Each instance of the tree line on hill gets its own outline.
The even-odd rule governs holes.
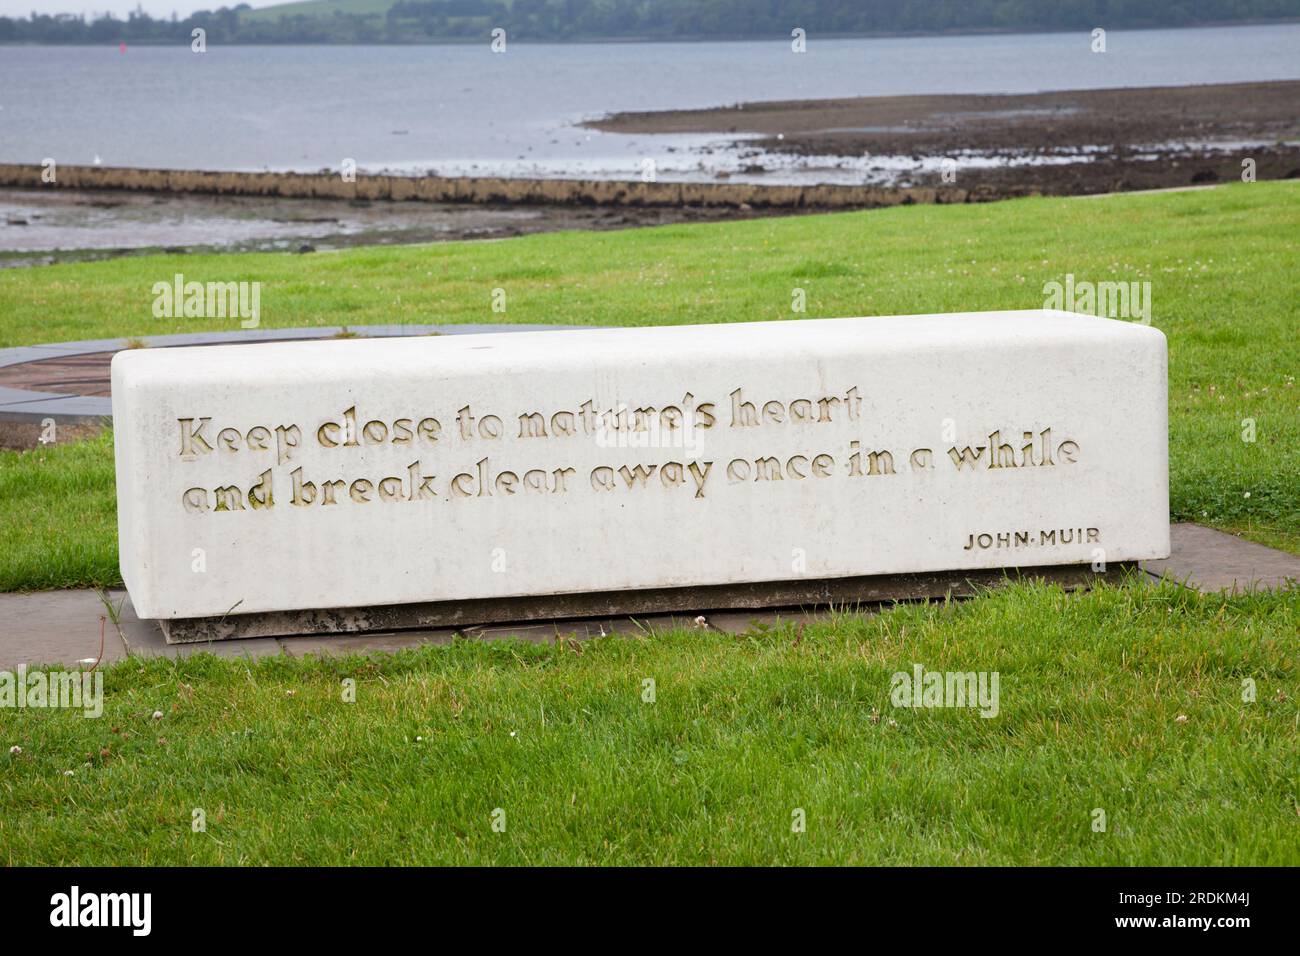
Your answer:
[[[304,43],[403,43],[483,38],[499,26],[510,40],[687,39],[788,36],[797,27],[809,36],[997,31],[1039,31],[1105,28],[1169,27],[1300,18],[1300,0],[873,0],[557,0],[397,0],[386,14],[329,14],[250,17],[248,4],[197,12],[188,18],[152,18],[139,9],[127,17],[33,14],[26,18],[0,18],[0,43],[65,44],[132,43],[139,44],[190,43],[195,28],[204,29],[208,43],[245,44]]]

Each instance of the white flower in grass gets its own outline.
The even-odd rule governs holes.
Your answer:
[[[155,711],[152,715],[152,719],[156,721],[163,719],[164,714],[160,711]]]
[[[10,755],[15,756],[22,754],[22,748],[17,745],[13,745],[9,751]]]

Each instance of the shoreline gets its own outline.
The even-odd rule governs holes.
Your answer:
[[[43,184],[40,165],[0,164],[0,269],[109,258],[154,252],[327,251],[358,246],[501,238],[560,230],[601,231],[636,227],[879,208],[902,205],[983,202],[1032,192],[1017,187],[1002,193],[959,187],[800,186],[705,182],[634,182],[607,180],[530,180],[501,178],[362,175],[347,183],[336,173],[252,173],[72,166],[58,166],[56,182]]]
[[[220,252],[328,252],[357,247],[473,240],[494,240],[554,231],[609,231],[636,227],[752,218],[764,213],[706,206],[648,207],[593,205],[403,202],[389,200],[292,198],[206,193],[182,193],[113,189],[44,189],[0,189],[0,269],[108,259],[132,255]]]
[[[152,193],[270,197],[304,199],[523,205],[555,205],[637,207],[687,206],[780,209],[844,209],[927,202],[970,202],[967,190],[906,189],[826,184],[767,185],[743,183],[445,176],[413,176],[358,173],[348,182],[337,172],[300,173],[154,169],[130,167],[59,165],[53,182],[44,182],[41,164],[0,163],[0,188],[40,191],[103,190]]]
[[[1067,195],[1172,187],[1241,178],[1242,159],[1253,158],[1258,180],[1300,177],[1300,121],[1294,104],[1300,100],[1300,79],[1267,82],[1052,91],[1027,94],[936,94],[754,102],[705,109],[617,113],[583,124],[600,132],[632,135],[677,134],[736,135],[735,148],[749,148],[758,164],[767,155],[877,161],[881,170],[895,169],[897,186],[973,185],[999,196],[1018,186],[1042,194]],[[942,165],[950,160],[952,177],[944,180]]]
[[[0,268],[163,251],[311,251],[440,240],[488,239],[559,230],[585,231],[924,204],[976,203],[1035,195],[1097,195],[1256,180],[1300,179],[1300,81],[1080,90],[1028,94],[952,94],[774,101],[692,110],[616,113],[583,125],[611,134],[707,134],[725,144],[703,154],[709,180],[630,180],[358,173],[349,181],[337,172],[267,172],[58,165],[53,183],[39,164],[0,164]],[[801,164],[823,180],[800,184],[780,179]],[[731,166],[707,168],[707,157],[729,153]]]

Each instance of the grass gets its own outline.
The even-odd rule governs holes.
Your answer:
[[[0,345],[233,328],[236,321],[153,317],[152,286],[180,272],[197,281],[260,281],[264,327],[330,326],[398,323],[543,322],[585,325],[701,323],[790,318],[793,289],[805,289],[809,317],[1042,307],[1044,284],[1071,273],[1079,280],[1151,281],[1152,320],[1170,342],[1171,518],[1209,524],[1300,555],[1300,412],[1295,381],[1300,323],[1300,183],[1241,184],[1203,191],[1090,199],[1033,199],[985,205],[908,207],[868,212],[666,227],[614,233],[561,233],[492,242],[366,248],[328,254],[172,255],[0,271]],[[116,584],[111,445],[102,441],[83,447],[0,454],[0,590]],[[507,313],[492,312],[492,290],[505,289]],[[1252,421],[1255,441],[1242,440]]]
[[[104,669],[104,714],[0,707],[0,864],[806,864],[1300,865],[1300,682],[1297,671],[1300,592],[1215,597],[1136,580],[1075,595],[1043,584],[1016,584],[967,602],[908,606],[728,635],[704,629],[554,644],[467,641],[370,658],[128,660]],[[1294,383],[1300,195],[1294,184],[1255,184],[1189,193],[886,211],[308,255],[159,256],[0,272],[0,345],[233,327],[233,323],[153,318],[150,287],[180,271],[192,280],[261,281],[265,326],[488,321],[637,324],[790,318],[792,289],[807,290],[809,316],[1041,307],[1043,283],[1055,279],[1152,281],[1153,320],[1170,338],[1172,516],[1212,523],[1300,553],[1299,420]],[[0,456],[0,589],[117,584],[111,433],[90,441]],[[894,708],[890,675],[917,664],[931,671],[997,672],[999,710]],[[491,312],[492,289],[506,289],[508,313]],[[1244,419],[1255,421],[1255,442],[1243,441]]]
[[[38,590],[77,586],[119,586],[114,460],[111,432],[104,432],[95,439],[63,445],[51,445],[27,452],[0,451],[0,542],[0,591]]]
[[[1296,594],[1209,598],[1170,585],[1107,587],[1082,595],[1030,583],[955,605],[904,605],[875,616],[848,614],[801,629],[792,624],[735,637],[701,629],[545,645],[468,641],[371,658],[132,660],[107,668],[102,718],[66,711],[0,711],[0,862],[7,864],[839,864],[1300,865],[1300,817]],[[1000,712],[987,720],[971,709],[904,709],[891,706],[891,675],[919,663],[929,670],[998,671]],[[806,833],[791,832],[796,809],[806,815]],[[505,811],[505,833],[490,826],[496,809]],[[194,809],[203,810],[206,832],[193,831]],[[348,679],[355,681],[355,703],[342,700]],[[1098,808],[1105,811],[1106,831],[1092,829]],[[643,700],[646,679],[655,681],[654,703]]]

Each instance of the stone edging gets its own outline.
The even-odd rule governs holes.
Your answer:
[[[678,207],[683,205],[737,208],[846,210],[914,204],[940,204],[978,202],[1034,193],[1033,188],[992,190],[980,187],[897,187],[825,184],[789,185],[554,179],[520,179],[501,177],[458,177],[357,174],[354,181],[346,181],[336,172],[306,173],[155,169],[124,167],[59,165],[55,184],[45,183],[41,165],[0,163],[0,186],[24,188],[108,189],[159,193],[204,194],[323,199],[415,201],[445,203],[532,204],[590,206]]]
[[[245,342],[329,339],[345,331],[356,332],[359,338],[375,338],[438,334],[452,335],[497,332],[561,330],[576,327],[534,324],[494,325],[475,324],[442,325],[399,325],[287,328],[190,333],[51,343],[0,349],[0,368],[46,359],[117,351],[127,348],[130,342],[141,342],[150,347],[167,347],[240,343]],[[25,422],[40,421],[49,418],[61,423],[75,423],[111,421],[112,411],[111,398],[38,391],[0,386],[0,420]]]

